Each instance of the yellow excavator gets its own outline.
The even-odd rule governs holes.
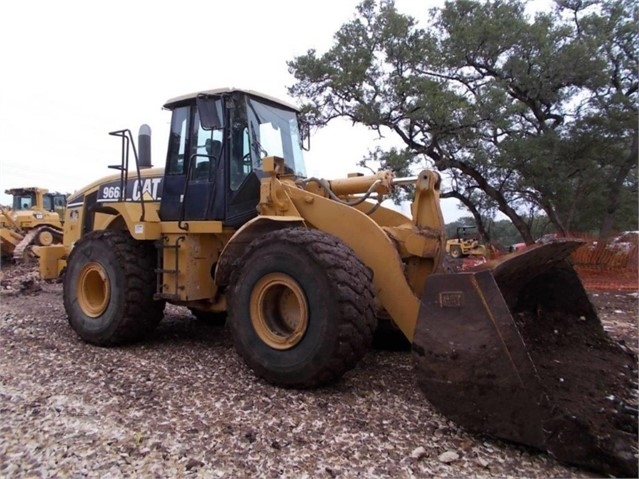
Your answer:
[[[429,401],[442,413],[470,431],[484,433],[547,451],[562,461],[613,474],[636,475],[636,430],[626,420],[633,417],[630,399],[618,396],[619,404],[605,401],[608,394],[619,394],[622,372],[632,379],[636,358],[607,337],[585,290],[567,259],[581,241],[560,240],[485,263],[480,270],[455,274],[447,271],[444,227],[439,200],[441,181],[438,172],[425,170],[413,178],[396,178],[388,171],[329,180],[307,176],[303,159],[306,137],[295,106],[252,90],[216,89],[176,97],[163,105],[172,115],[165,168],[151,167],[150,128],[143,124],[136,143],[130,129],[110,132],[121,142],[122,159],[113,173],[75,192],[69,199],[64,228],[64,243],[40,249],[40,272],[45,279],[64,274],[63,299],[70,325],[84,341],[104,347],[139,340],[149,335],[162,318],[165,302],[185,306],[198,314],[224,314],[236,350],[256,375],[280,387],[311,388],[334,382],[356,365],[369,348],[379,322],[391,321],[412,344],[417,380]],[[410,218],[380,205],[398,185],[415,185]],[[619,376],[606,377],[600,373],[601,360],[619,367]],[[601,413],[600,403],[616,411]]]
[[[22,187],[5,190],[5,194],[12,196],[12,204],[11,208],[0,207],[0,254],[4,258],[20,261],[29,253],[34,253],[37,257],[37,247],[62,243],[62,220],[65,212],[67,194],[51,192],[44,188],[34,187]]]

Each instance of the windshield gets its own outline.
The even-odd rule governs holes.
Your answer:
[[[22,194],[15,194],[13,197],[13,210],[30,210],[35,203],[35,193],[24,193]]]
[[[254,168],[261,169],[261,159],[267,156],[278,156],[284,158],[286,166],[286,173],[295,175],[299,177],[306,177],[306,171],[302,153],[301,141],[296,112],[278,107],[265,104],[251,97],[249,101],[249,109],[248,113],[250,129],[251,156]]]

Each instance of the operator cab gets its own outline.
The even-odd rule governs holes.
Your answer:
[[[476,226],[462,226],[457,228],[457,238],[462,241],[466,241],[479,240],[480,236],[477,230]]]
[[[218,220],[228,226],[237,227],[256,216],[260,195],[260,180],[265,174],[262,170],[262,161],[267,156],[278,156],[284,158],[286,173],[301,177],[306,176],[302,152],[302,139],[298,123],[298,110],[294,107],[253,91],[229,89],[219,89],[178,97],[166,103],[165,108],[172,110],[172,116],[163,189],[160,207],[160,217],[163,221],[200,220]]]
[[[36,193],[34,190],[18,189],[14,189],[10,190],[6,190],[5,193],[12,195],[12,209],[15,211],[27,211],[32,209],[37,203]]]
[[[45,193],[43,196],[43,209],[47,211],[55,211],[62,210],[66,207],[67,195],[59,193]]]

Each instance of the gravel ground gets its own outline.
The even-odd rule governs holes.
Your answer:
[[[372,351],[335,386],[305,392],[277,389],[257,379],[234,352],[227,329],[195,320],[185,308],[167,307],[165,319],[151,338],[133,346],[105,349],[84,344],[68,326],[61,299],[61,285],[32,282],[28,274],[21,274],[19,284],[0,279],[0,460],[0,476],[5,477],[314,477],[577,477],[598,477],[590,472],[561,465],[547,455],[485,437],[469,435],[434,411],[416,387],[409,352]],[[637,295],[599,294],[593,298],[610,333],[637,349]]]

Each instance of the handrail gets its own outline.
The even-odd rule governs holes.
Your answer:
[[[109,132],[109,135],[122,138],[121,145],[121,165],[109,165],[109,168],[120,170],[120,201],[126,202],[126,188],[128,184],[129,152],[129,147],[132,148],[134,157],[138,184],[142,185],[138,154],[131,131],[128,129],[123,129]],[[140,194],[141,214],[140,220],[141,222],[145,221],[145,208],[144,195]],[[134,201],[132,197],[130,201]]]

